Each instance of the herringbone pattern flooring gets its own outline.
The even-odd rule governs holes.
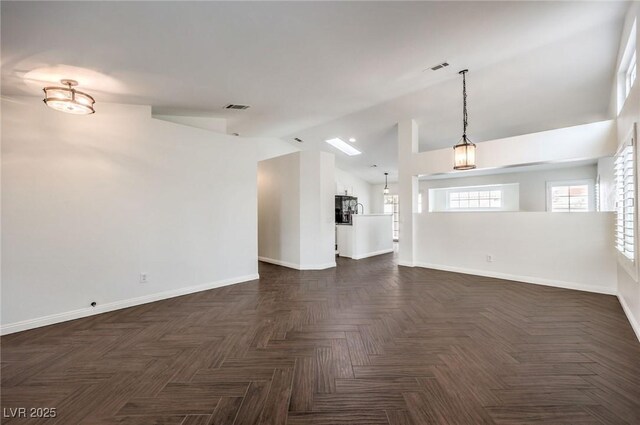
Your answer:
[[[57,418],[45,420],[4,419],[3,423],[90,424],[287,424],[514,424],[518,423],[581,424],[640,424],[640,347],[615,297],[606,296],[417,268],[397,268],[392,254],[358,261],[339,259],[337,270],[301,272],[261,263],[261,280],[217,289],[12,335],[2,338],[2,407],[57,407]]]

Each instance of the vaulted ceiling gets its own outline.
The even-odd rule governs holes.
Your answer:
[[[610,97],[618,43],[627,2],[343,2],[1,2],[2,94],[38,94],[42,84],[71,71],[84,89],[95,94],[98,102],[151,104],[157,113],[228,118],[228,130],[246,136],[276,136],[305,149],[322,149],[336,153],[338,165],[370,181],[380,182],[383,170],[394,172],[396,164],[395,123],[400,119],[415,118],[420,126],[420,145],[425,150],[454,145],[461,133],[461,81],[456,71],[468,67],[470,135],[475,142],[589,122],[609,117]],[[354,138],[363,155],[348,158],[323,142],[331,137]],[[247,111],[226,111],[221,108],[229,102],[252,105]],[[427,69],[444,60],[452,65],[436,72]],[[305,140],[302,144],[293,141],[294,136]]]

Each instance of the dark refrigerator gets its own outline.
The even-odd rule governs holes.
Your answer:
[[[357,202],[357,197],[350,196],[344,195],[335,195],[335,220],[336,224],[347,225],[352,225],[352,214],[356,214]]]

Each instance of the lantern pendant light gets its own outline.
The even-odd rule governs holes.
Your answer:
[[[465,69],[459,72],[463,78],[463,134],[460,143],[454,146],[454,170],[467,170],[476,168],[475,157],[476,145],[471,142],[467,137],[468,116],[467,109],[467,104],[466,83],[465,74],[469,71]]]
[[[45,87],[43,90],[45,94],[44,103],[53,109],[68,113],[80,115],[86,115],[95,113],[94,106],[95,101],[93,97],[83,92],[76,90],[74,87],[78,85],[77,81],[65,79],[60,82],[67,87]]]
[[[388,177],[388,173],[386,172],[384,173],[385,177],[385,186],[383,192],[385,195],[389,194],[390,191],[388,187],[388,183],[387,179]]]

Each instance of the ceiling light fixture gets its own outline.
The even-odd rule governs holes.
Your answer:
[[[334,138],[332,139],[326,140],[327,143],[338,149],[347,155],[352,156],[361,154],[361,152],[352,146],[348,144],[339,138]]]
[[[463,134],[460,143],[454,146],[454,170],[467,170],[476,168],[475,159],[475,155],[476,145],[471,142],[467,137],[468,115],[467,108],[466,80],[465,75],[469,70],[466,69],[459,72],[463,78]]]
[[[68,87],[45,87],[43,90],[45,94],[44,103],[53,109],[71,114],[86,115],[95,113],[94,107],[95,101],[93,97],[85,93],[79,91],[73,88],[78,85],[77,81],[68,79],[64,79],[60,82]]]
[[[352,143],[356,142],[356,139],[354,137],[352,137],[347,140],[350,140],[348,141]]]
[[[385,177],[385,186],[383,192],[385,195],[389,194],[390,191],[388,187],[388,172],[386,172],[384,173]]]

